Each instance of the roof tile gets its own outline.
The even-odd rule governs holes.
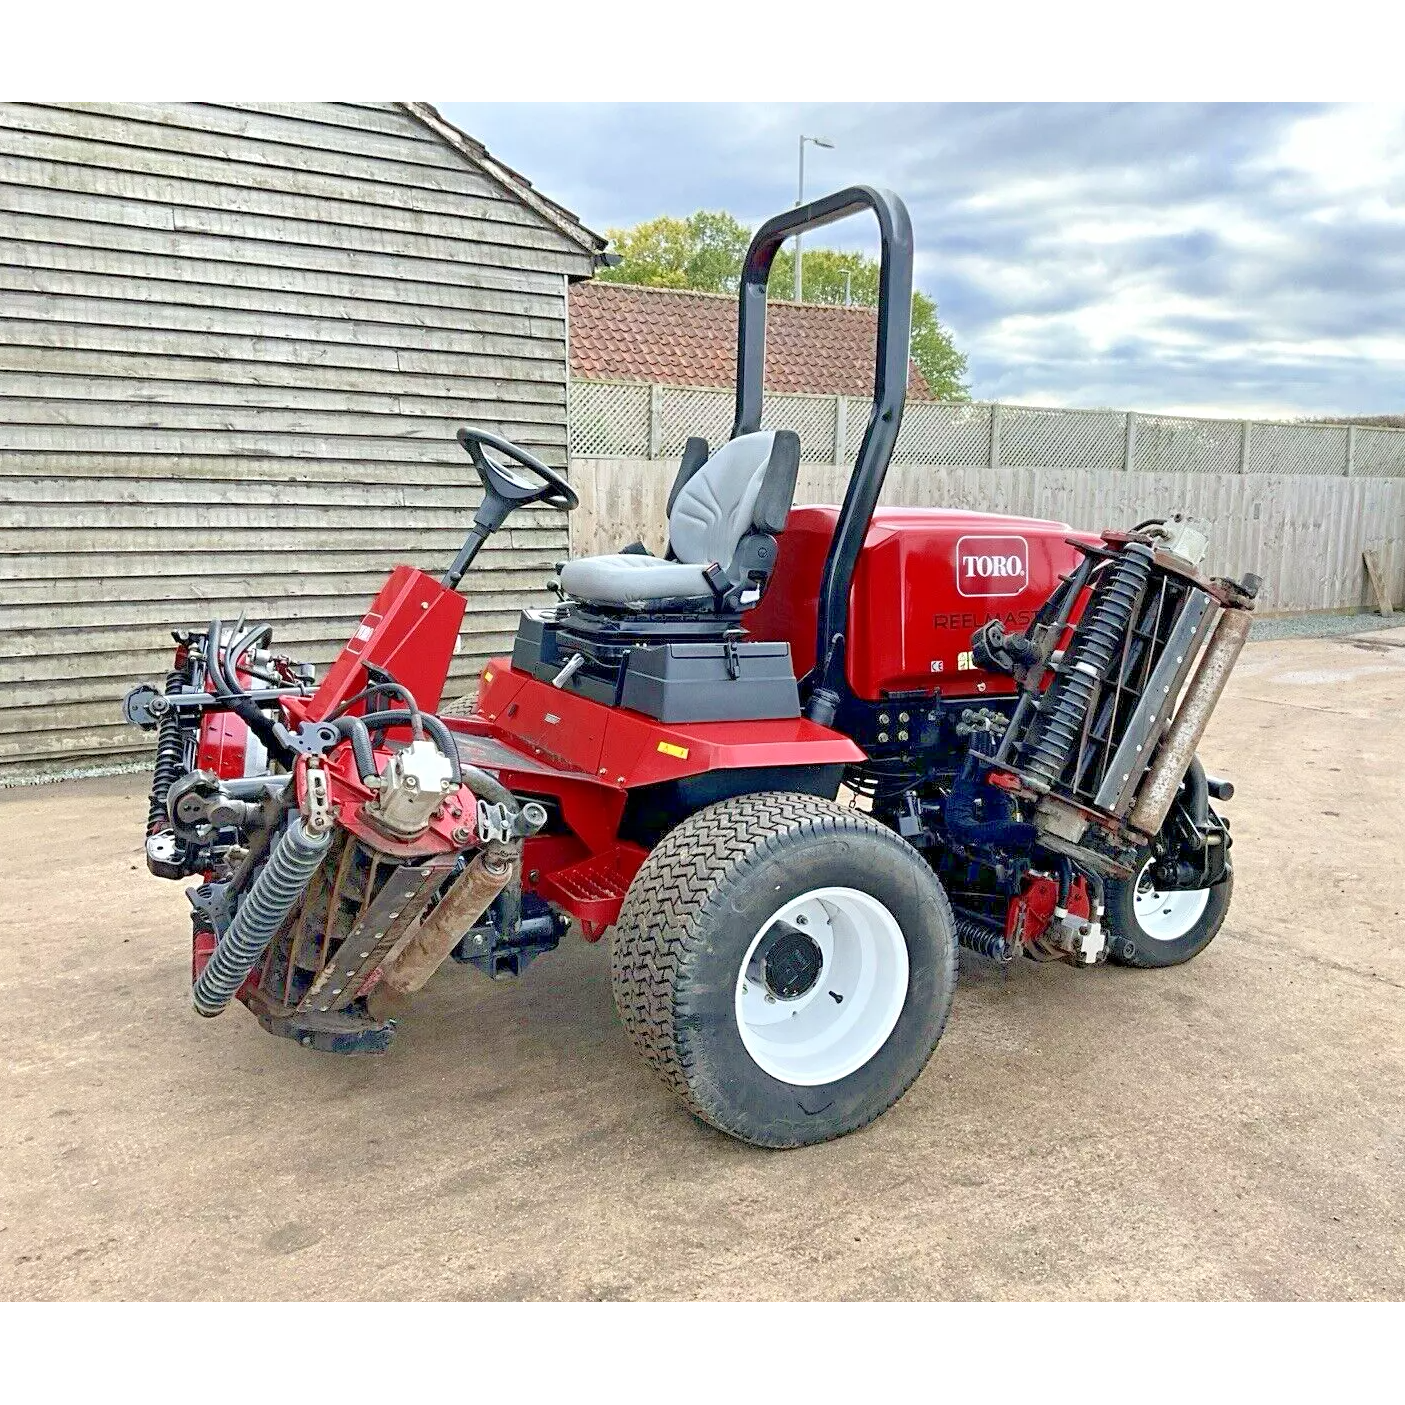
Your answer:
[[[570,288],[570,355],[572,375],[582,379],[638,380],[687,386],[732,388],[735,378],[737,299],[726,295],[590,281]],[[776,392],[868,395],[872,393],[878,317],[874,308],[775,302],[768,305],[765,385]],[[922,373],[910,362],[908,392],[913,399],[932,399]]]

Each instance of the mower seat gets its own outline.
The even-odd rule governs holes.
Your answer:
[[[635,552],[572,559],[560,568],[562,594],[585,605],[636,611],[741,610],[757,602],[775,565],[777,535],[784,527],[794,494],[800,459],[799,437],[792,431],[761,431],[738,436],[709,456],[706,441],[690,438],[669,503],[669,556],[663,559]]]

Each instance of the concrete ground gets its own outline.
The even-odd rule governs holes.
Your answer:
[[[184,896],[142,869],[143,776],[16,790],[0,795],[0,973],[7,1069],[0,1095],[0,1296],[22,1298],[1405,1298],[1405,939],[1405,629],[1362,637],[1251,643],[1203,748],[1210,770],[1235,778],[1236,898],[1221,937],[1194,963],[1165,973],[1018,965],[1006,980],[978,961],[967,962],[948,1032],[926,1072],[901,1104],[867,1131],[828,1146],[779,1154],[748,1149],[692,1121],[629,1049],[611,1008],[606,951],[576,941],[506,986],[456,966],[436,977],[383,1061],[339,1061],[264,1035],[242,1008],[207,1023],[190,1013]]]

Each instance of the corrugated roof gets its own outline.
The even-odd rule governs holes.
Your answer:
[[[737,330],[737,298],[727,295],[599,282],[574,284],[570,291],[570,357],[572,374],[577,378],[627,380],[700,387],[734,386]],[[868,396],[872,394],[877,334],[877,313],[873,308],[779,302],[768,305],[765,385],[768,390]],[[915,399],[933,399],[919,368],[910,363],[908,395]]]

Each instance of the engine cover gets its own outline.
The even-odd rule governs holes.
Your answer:
[[[1058,522],[944,509],[887,508],[875,512],[853,580],[847,653],[848,682],[856,697],[876,702],[889,693],[936,690],[948,697],[1009,695],[1016,688],[1010,676],[977,669],[971,655],[971,633],[994,618],[1010,632],[1023,631],[1060,580],[1080,560],[1068,537],[1097,541]],[[814,666],[819,582],[840,511],[831,505],[793,508],[780,541],[777,569],[765,599],[744,618],[755,638],[789,641],[798,677]]]

